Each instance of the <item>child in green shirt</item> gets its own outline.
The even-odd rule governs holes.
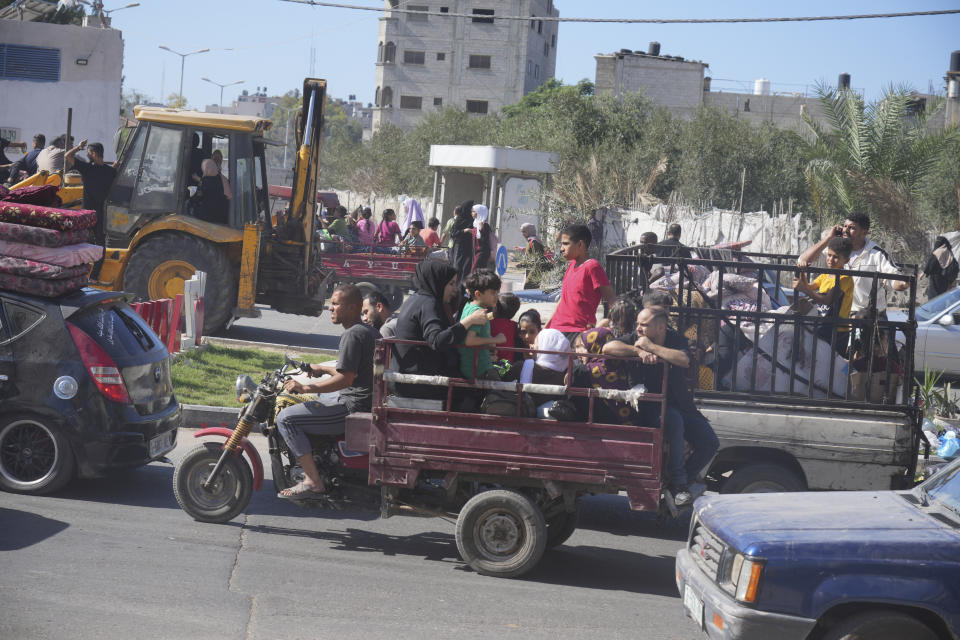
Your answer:
[[[468,317],[472,313],[478,310],[488,311],[496,307],[501,283],[500,278],[490,269],[477,269],[467,277],[464,284],[472,299],[463,308],[460,315],[461,319]],[[490,350],[486,349],[459,348],[461,374],[468,379],[494,376],[499,378],[493,365]],[[464,341],[465,347],[479,347],[499,345],[507,342],[503,333],[491,338],[489,319],[485,324],[471,326]],[[476,351],[476,369],[474,372],[474,355]]]

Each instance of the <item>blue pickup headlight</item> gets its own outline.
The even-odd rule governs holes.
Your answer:
[[[732,560],[730,577],[735,590],[735,598],[739,601],[746,603],[754,603],[756,599],[764,567],[764,561],[738,553]]]

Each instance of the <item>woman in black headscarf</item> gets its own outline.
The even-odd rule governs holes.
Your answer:
[[[927,290],[928,300],[936,297],[952,288],[956,281],[958,273],[957,259],[953,256],[951,243],[943,236],[939,236],[935,239],[933,252],[929,257],[924,267],[922,275],[929,278]]]
[[[459,377],[459,355],[455,347],[463,343],[469,327],[487,322],[486,314],[482,309],[455,323],[451,305],[456,302],[459,290],[457,286],[457,271],[451,266],[435,260],[425,260],[417,266],[414,282],[417,291],[404,302],[398,318],[395,338],[402,340],[426,341],[426,345],[397,344],[395,348],[400,373]],[[446,387],[397,383],[397,391],[404,397],[445,399]]]
[[[474,260],[474,250],[473,221],[472,212],[474,201],[468,200],[461,204],[455,211],[455,219],[451,231],[452,248],[451,253],[451,261],[456,271],[457,283],[461,284],[470,273]]]

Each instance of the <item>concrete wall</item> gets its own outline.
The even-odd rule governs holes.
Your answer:
[[[746,120],[752,124],[769,123],[781,129],[806,130],[801,115],[804,111],[818,120],[822,114],[822,109],[817,99],[800,95],[761,95],[740,93],[708,92],[703,95],[705,104],[715,105],[728,112]]]
[[[497,15],[558,15],[550,0],[512,0],[508,2],[494,2],[490,0],[417,0],[403,6],[427,7],[433,13],[446,6],[450,13],[470,14],[473,9],[491,9],[495,11],[493,24],[475,23],[469,18],[444,18],[433,15],[418,19],[407,14],[386,14],[380,19],[377,42],[378,50],[392,42],[396,48],[394,62],[387,62],[378,55],[375,79],[379,103],[374,107],[373,130],[386,121],[406,129],[413,127],[430,112],[450,106],[465,108],[468,100],[487,102],[487,113],[494,113],[504,106],[512,104],[554,75],[556,60],[557,24],[534,19],[530,21],[496,20]],[[489,69],[469,68],[470,55],[488,55],[491,63]],[[420,108],[401,108],[401,96],[420,97]],[[423,64],[405,62],[406,51],[424,52]],[[386,103],[382,95],[388,86],[392,92],[391,104]]]
[[[67,107],[73,107],[72,131],[76,140],[86,138],[91,142],[103,142],[107,162],[114,160],[113,139],[118,126],[120,108],[123,53],[123,41],[119,29],[0,20],[0,43],[59,48],[61,53],[60,82],[44,82],[0,78],[0,129],[19,129],[19,138],[29,144],[34,134],[43,132],[49,141],[66,131]],[[83,66],[76,64],[76,59],[87,59],[87,64]]]
[[[595,56],[596,64],[595,86],[597,94],[611,94],[615,96],[639,92],[655,103],[679,114],[690,114],[702,105],[703,97],[703,83],[705,63],[693,61],[679,61],[656,56],[616,53]]]

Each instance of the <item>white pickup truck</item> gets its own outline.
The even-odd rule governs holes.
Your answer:
[[[641,247],[629,247],[607,256],[607,271],[618,295],[639,300],[645,292],[661,287],[671,291],[675,302],[671,310],[674,325],[689,339],[696,362],[690,376],[697,404],[720,438],[720,449],[707,474],[708,488],[725,493],[776,491],[895,489],[913,485],[922,433],[922,415],[914,397],[914,380],[903,371],[912,371],[917,326],[911,310],[897,319],[825,317],[780,286],[796,272],[795,257],[741,252],[693,249],[694,259],[645,256]],[[916,271],[898,276],[858,272],[858,276],[873,279],[875,296],[886,280],[909,280],[910,310],[915,300]],[[887,358],[887,345],[895,344],[894,335],[904,342],[898,353]],[[841,274],[828,269],[809,268],[811,281],[818,273]],[[852,361],[837,354],[849,345]]]

